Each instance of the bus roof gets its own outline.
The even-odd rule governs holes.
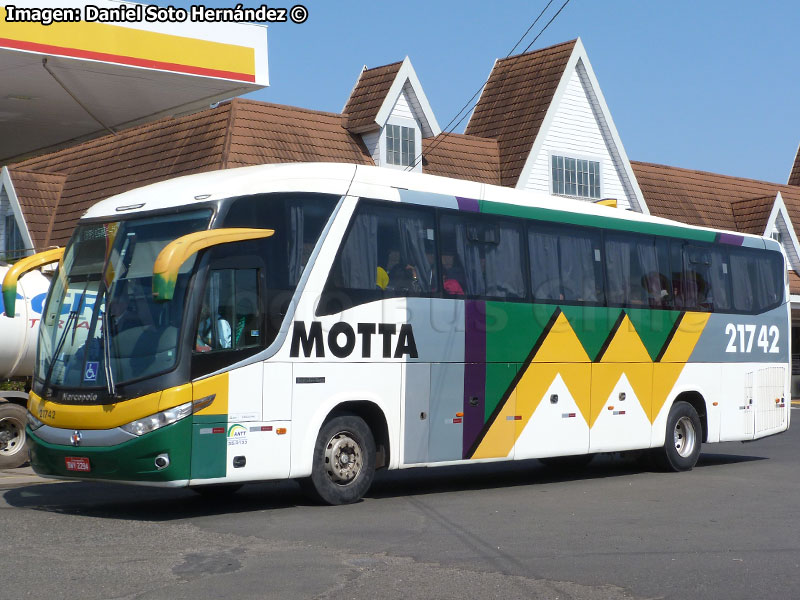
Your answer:
[[[480,212],[545,219],[582,225],[591,225],[676,236],[687,234],[689,239],[712,241],[716,239],[733,244],[775,249],[781,247],[774,240],[740,232],[727,232],[689,225],[666,219],[559,196],[427,174],[406,172],[399,169],[342,163],[284,163],[219,170],[180,177],[152,184],[113,196],[94,205],[83,215],[82,219],[97,219],[192,205],[201,202],[262,193],[296,191],[358,196],[393,201],[404,201],[403,192],[417,192],[415,203],[428,204],[424,195],[433,194],[478,201]],[[431,204],[440,205],[431,199]]]

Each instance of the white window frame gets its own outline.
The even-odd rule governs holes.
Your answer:
[[[413,131],[413,139],[414,147],[410,157],[409,164],[413,164],[417,158],[421,153],[421,132],[419,123],[412,119],[392,118],[386,124],[383,128],[380,138],[380,145],[381,165],[388,167],[403,170],[407,169],[409,165],[390,163],[387,148],[388,147],[387,140],[390,126],[395,126],[404,127]],[[411,170],[416,171],[422,171],[421,159]]]
[[[600,200],[604,197],[603,192],[603,179],[604,161],[601,157],[566,151],[550,151],[548,155],[547,169],[549,182],[549,187],[552,195],[561,196],[589,201],[595,201]],[[576,175],[575,187],[576,185],[575,194],[566,192],[566,181],[564,191],[556,190],[556,183],[553,174],[553,159],[561,158],[565,160],[584,161],[588,163],[594,163],[598,164],[596,177],[597,189],[597,196],[591,195],[591,189],[587,195],[581,195],[577,193],[581,184],[577,181],[578,167],[577,163],[575,171]],[[586,180],[590,182],[590,173]],[[587,182],[587,187],[591,184]]]

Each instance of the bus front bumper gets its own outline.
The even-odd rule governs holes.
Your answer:
[[[156,484],[189,479],[191,450],[192,418],[184,418],[174,423],[119,444],[108,446],[90,446],[54,444],[44,440],[28,427],[27,432],[31,450],[31,465],[38,475],[63,478],[107,480]],[[164,456],[169,464],[164,466]]]

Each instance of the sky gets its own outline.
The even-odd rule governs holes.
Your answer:
[[[800,3],[796,0],[571,0],[529,49],[536,50],[580,36],[629,159],[783,183],[787,181],[800,141],[800,47],[796,42],[800,19]],[[496,58],[506,57],[546,4],[547,0],[504,0],[492,3],[469,0],[404,0],[398,3],[381,0],[304,0],[309,15],[305,24],[277,23],[268,25],[269,87],[248,96],[260,100],[340,113],[363,65],[374,67],[410,58],[437,119],[443,129],[485,82]],[[523,51],[565,1],[555,0],[513,54]],[[237,2],[209,0],[205,6],[232,7]],[[167,0],[156,4],[187,7],[194,2]],[[268,6],[290,8],[295,4],[278,0]],[[245,7],[261,6],[261,2],[243,1]],[[467,119],[453,130],[463,132]]]

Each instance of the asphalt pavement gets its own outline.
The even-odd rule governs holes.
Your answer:
[[[732,443],[705,445],[697,467],[689,473],[657,473],[631,457],[601,456],[582,472],[554,472],[535,461],[381,472],[363,502],[338,508],[310,504],[293,481],[251,484],[229,497],[209,499],[184,491],[96,483],[41,480],[27,468],[0,473],[0,545],[5,549],[0,568],[0,598],[165,599],[247,598],[256,600],[297,598],[346,599],[516,598],[610,600],[644,598],[744,600],[800,596],[800,425],[786,433],[748,444]]]

